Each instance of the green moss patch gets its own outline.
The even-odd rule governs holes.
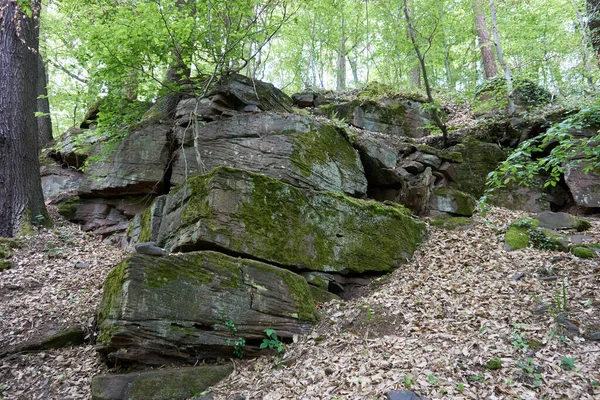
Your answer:
[[[432,220],[430,225],[437,227],[447,230],[455,230],[459,229],[473,226],[474,222],[471,218],[464,217],[446,216],[439,216]]]
[[[585,258],[585,259],[589,258],[593,258],[597,254],[594,250],[589,248],[585,246],[576,246],[571,249],[573,256],[574,255],[579,258]]]
[[[74,220],[76,217],[77,208],[80,200],[78,196],[75,196],[64,202],[57,205],[57,209],[59,214],[63,217],[68,220]]]

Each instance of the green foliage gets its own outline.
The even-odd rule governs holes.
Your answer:
[[[274,329],[267,328],[264,331],[267,337],[263,339],[263,340],[260,346],[261,349],[270,349],[275,350],[279,354],[283,354],[285,351],[285,347],[284,343],[280,341]]]
[[[550,102],[552,97],[549,91],[530,80],[524,77],[517,76],[513,78],[513,87],[514,93],[520,101],[520,103],[528,107],[534,107],[546,105]],[[507,93],[506,82],[506,78],[499,75],[491,79],[485,81],[475,87],[475,96],[479,98],[486,95],[493,99],[504,99]]]
[[[563,175],[567,167],[582,167],[585,173],[600,170],[600,134],[598,133],[590,137],[577,136],[584,128],[589,127],[596,129],[600,126],[600,101],[582,109],[570,117],[552,127],[540,135],[521,143],[497,169],[488,175],[486,192],[480,201],[480,205],[485,206],[489,195],[513,182],[520,185],[531,187],[535,181],[535,177],[545,177],[544,187],[555,187]]]
[[[533,387],[537,387],[541,386],[543,382],[542,383],[541,374],[537,371],[539,371],[539,367],[537,366],[532,358],[528,357],[524,361],[516,362],[516,364],[522,371],[522,375],[527,378],[531,380]]]
[[[566,371],[570,371],[575,369],[575,359],[573,358],[566,357],[562,357],[561,362],[561,368]]]
[[[242,358],[245,354],[244,349],[246,342],[244,338],[238,336],[238,328],[232,320],[228,319],[226,315],[224,310],[220,310],[220,318],[224,327],[227,328],[232,338],[225,339],[225,345],[233,347],[233,355],[238,358]]]

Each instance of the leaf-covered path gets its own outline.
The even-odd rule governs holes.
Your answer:
[[[408,388],[431,399],[452,398],[540,399],[545,398],[591,399],[600,397],[600,343],[585,339],[590,333],[600,331],[600,267],[597,260],[582,260],[565,253],[528,249],[511,252],[504,251],[503,227],[522,214],[494,208],[484,219],[478,217],[476,226],[462,231],[447,231],[431,227],[429,238],[410,262],[391,275],[374,283],[368,295],[360,299],[321,305],[322,321],[313,332],[288,346],[285,356],[236,361],[235,373],[212,390],[215,399],[247,398],[252,399],[382,399],[388,390]],[[79,325],[91,330],[95,310],[101,295],[101,285],[107,273],[124,255],[123,251],[101,244],[98,239],[82,233],[78,228],[55,217],[58,224],[52,229],[42,231],[14,256],[15,267],[0,274],[0,348],[30,339],[51,323],[67,326]],[[89,386],[93,375],[106,372],[91,343],[76,347],[32,353],[13,354],[0,358],[0,399],[77,399],[90,397]],[[567,300],[566,322],[556,323],[558,297],[562,298],[564,281]],[[600,224],[594,221],[592,231],[585,233],[600,243]],[[77,261],[87,264],[87,268],[74,268]]]

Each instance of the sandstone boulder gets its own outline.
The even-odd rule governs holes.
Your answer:
[[[173,363],[193,364],[200,360],[212,360],[231,357],[236,343],[245,354],[252,355],[257,353],[266,328],[273,328],[282,340],[289,340],[293,335],[305,332],[316,320],[315,306],[307,282],[302,276],[268,264],[209,251],[204,251],[161,257],[136,255],[127,259],[112,270],[106,280],[98,317],[99,349],[110,362],[158,365]]]
[[[175,153],[176,158],[172,169],[171,182],[175,185],[182,184],[189,177],[210,171],[219,166],[241,168],[275,178],[301,188],[342,192],[355,196],[360,196],[366,193],[367,185],[364,170],[357,152],[346,138],[343,130],[306,116],[261,113],[240,115],[219,121],[209,123],[194,130],[181,128],[177,131],[178,147]]]
[[[132,243],[154,240],[169,252],[209,249],[220,249],[231,254],[237,254],[298,270],[307,270],[356,274],[388,272],[406,260],[425,236],[425,225],[413,219],[410,212],[401,206],[390,206],[372,201],[363,201],[332,193],[303,191],[272,178],[239,170],[221,167],[207,175],[190,178],[185,184],[168,195],[162,210],[149,209],[135,218],[130,231],[139,235],[130,239]]]
[[[152,124],[126,135],[113,151],[105,155],[107,148],[105,143],[98,143],[93,146],[90,154],[95,159],[87,164],[85,177],[80,185],[79,192],[80,196],[91,197],[108,197],[160,193],[164,188],[164,176],[170,157],[170,145],[169,134],[171,129],[168,125]]]
[[[596,208],[600,207],[600,171],[596,170],[593,170],[586,174],[584,171],[586,165],[580,165],[576,166],[567,166],[564,175],[565,181],[572,195],[574,201],[577,206],[587,208]]]
[[[471,217],[475,211],[476,201],[471,195],[457,190],[446,188],[440,188],[432,192],[429,205],[431,210],[439,212],[448,213],[461,216]]]

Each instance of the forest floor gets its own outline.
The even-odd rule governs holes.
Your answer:
[[[409,263],[374,283],[364,297],[350,301],[334,301],[320,306],[321,321],[310,334],[298,338],[283,355],[236,361],[234,373],[211,390],[215,399],[383,399],[389,390],[409,389],[430,399],[600,399],[600,343],[587,339],[589,333],[600,331],[600,265],[597,259],[583,260],[566,253],[529,249],[506,252],[503,241],[503,228],[523,213],[494,208],[484,217],[475,217],[476,224],[466,230],[448,231],[431,227],[429,237]],[[55,228],[40,230],[13,258],[15,268],[0,273],[0,348],[32,339],[50,323],[66,326],[79,325],[87,329],[87,344],[62,349],[4,355],[0,360],[0,399],[77,399],[90,397],[90,383],[93,375],[109,372],[94,351],[92,330],[94,314],[100,299],[102,283],[110,268],[125,256],[125,252],[102,244],[99,239],[81,232],[78,227],[55,217]],[[593,221],[592,229],[585,234],[600,243],[600,221]],[[565,305],[564,319],[556,318]],[[75,268],[76,263],[86,263],[86,268]]]

